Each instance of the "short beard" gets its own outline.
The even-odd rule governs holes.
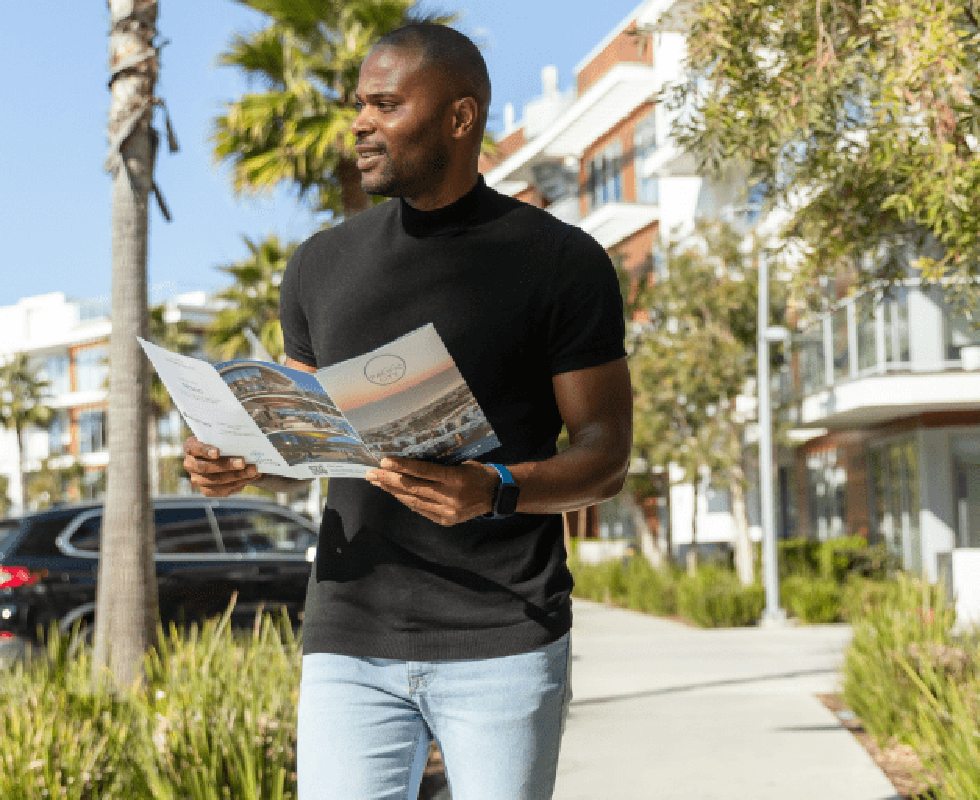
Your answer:
[[[388,158],[384,159],[377,173],[371,176],[371,185],[368,185],[362,174],[361,186],[367,194],[388,197],[413,197],[438,184],[439,179],[446,173],[449,163],[449,148],[441,144],[412,162],[400,164],[398,169]]]

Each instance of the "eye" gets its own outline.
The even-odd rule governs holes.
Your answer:
[[[396,105],[394,102],[388,101],[381,101],[377,103],[378,108],[383,112],[391,111],[395,109]]]
[[[365,105],[362,101],[355,101],[353,105],[354,109],[358,112],[362,111]]]

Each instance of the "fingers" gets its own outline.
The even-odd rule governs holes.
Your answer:
[[[436,464],[415,459],[387,456],[380,463],[381,469],[416,477],[428,481],[445,482],[450,478],[453,472],[451,468]]]
[[[242,457],[221,457],[217,448],[201,442],[193,436],[184,441],[185,458],[183,465],[189,476],[192,485],[199,489],[204,495],[214,497],[226,497],[237,492],[260,477],[257,467],[246,463]]]

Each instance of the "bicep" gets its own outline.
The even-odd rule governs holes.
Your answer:
[[[296,360],[290,357],[287,357],[285,366],[290,368],[309,373],[314,373],[318,370],[316,367]]]
[[[563,373],[553,377],[553,389],[560,414],[568,430],[571,443],[586,430],[600,428],[604,435],[611,436],[619,442],[624,442],[628,451],[632,437],[632,390],[630,376],[625,357],[602,365]]]

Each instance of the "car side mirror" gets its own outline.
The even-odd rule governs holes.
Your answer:
[[[306,560],[311,563],[315,561],[316,551],[316,545],[312,545],[307,548],[306,553]]]

